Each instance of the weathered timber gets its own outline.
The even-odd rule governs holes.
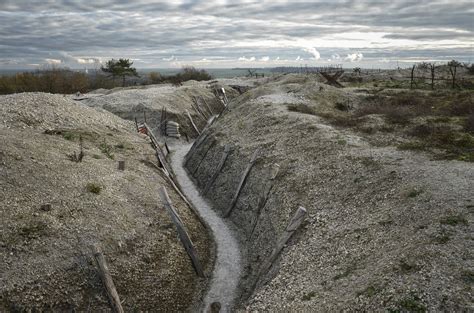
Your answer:
[[[107,293],[113,312],[119,313],[123,313],[124,311],[122,307],[120,299],[115,287],[112,277],[110,273],[104,256],[100,248],[96,243],[92,247],[93,256],[97,264],[99,271],[99,275],[103,283],[106,288]]]
[[[211,115],[211,116],[215,115],[212,109],[212,108],[203,97],[199,98],[202,99],[202,100],[207,108]]]
[[[203,195],[206,195],[210,189],[217,177],[221,171],[227,159],[231,149],[229,144],[225,145],[223,153],[214,173],[211,177],[203,191]]]
[[[202,158],[201,159],[198,164],[192,172],[193,177],[197,171],[200,167],[202,163],[206,157],[210,149],[215,145],[216,141],[215,137],[212,137],[211,140],[211,142],[209,143],[207,148],[204,153]]]
[[[307,212],[305,208],[301,206],[299,206],[283,233],[280,237],[276,245],[268,259],[263,263],[258,274],[257,279],[262,275],[266,273],[273,263],[287,242],[291,237],[294,233],[300,226],[306,217]]]
[[[157,157],[159,161],[162,166],[170,176],[172,176],[172,172],[170,167],[166,159],[165,154],[161,147],[160,146],[158,141],[154,135],[150,127],[145,123],[144,125],[151,140],[155,149]]]
[[[258,223],[258,221],[270,195],[270,193],[273,188],[275,181],[276,178],[279,172],[280,166],[276,163],[271,166],[267,184],[266,185],[261,195],[260,195],[257,207],[257,210],[255,218],[252,222],[252,227],[248,240],[252,239],[253,234]]]
[[[184,159],[184,163],[185,167],[186,165],[191,157],[192,157],[197,148],[207,139],[208,135],[208,133],[202,133],[194,142],[190,149],[186,155]]]
[[[138,122],[136,117],[133,119],[135,120],[135,124],[137,132],[139,131]]]
[[[244,187],[245,183],[250,172],[257,159],[260,149],[257,149],[252,156],[247,167],[243,173],[237,189],[235,193],[229,208],[224,215],[224,217],[229,217],[237,202],[239,196],[243,187]]]
[[[125,161],[121,160],[122,161],[118,161],[118,170],[122,170],[121,171],[125,170]]]
[[[194,102],[195,103],[191,103],[191,105],[196,112],[197,112],[199,117],[201,117],[205,122],[207,119],[207,118],[203,113],[198,107],[196,103]]]
[[[188,110],[186,110],[186,113],[190,121],[192,126],[198,135],[200,135],[201,134],[193,120]]]
[[[177,229],[180,240],[184,247],[187,253],[191,260],[193,266],[196,272],[199,277],[205,277],[204,272],[197,255],[197,253],[191,240],[188,234],[185,229],[182,221],[177,213],[173,207],[165,187],[161,187],[159,190],[160,197],[163,202],[165,207]]]

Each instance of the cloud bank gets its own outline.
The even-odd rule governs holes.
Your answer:
[[[303,62],[309,65],[322,65],[332,62],[352,64],[357,62],[359,66],[393,65],[398,61],[409,63],[424,60],[446,61],[454,58],[466,62],[472,58],[474,31],[473,19],[474,7],[471,0],[450,1],[446,0],[402,0],[389,2],[369,0],[299,1],[206,1],[200,0],[156,1],[138,0],[134,1],[112,0],[83,1],[79,0],[2,0],[0,4],[0,64],[3,69],[34,66],[38,64],[56,64],[73,67],[96,67],[109,58],[132,58],[136,67],[166,67],[184,64],[204,64],[202,60],[206,58],[206,66],[215,67],[299,65]]]

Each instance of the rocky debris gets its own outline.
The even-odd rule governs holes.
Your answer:
[[[251,90],[232,101],[229,110],[209,127],[206,138],[188,161],[187,166],[201,188],[205,187],[221,158],[224,145],[231,144],[232,151],[207,196],[214,206],[222,215],[228,209],[240,179],[254,151],[260,147],[262,153],[252,169],[230,218],[241,235],[248,263],[241,286],[242,298],[241,310],[260,312],[285,311],[371,311],[397,310],[402,311],[470,311],[473,306],[471,289],[473,268],[472,263],[472,191],[474,187],[474,169],[468,162],[431,160],[426,155],[398,150],[392,146],[374,146],[362,135],[328,125],[318,114],[337,112],[337,102],[351,103],[353,108],[365,99],[359,94],[326,86],[321,90],[321,84],[308,75],[285,75]],[[256,274],[273,249],[276,242],[299,204],[308,210],[308,220],[293,237],[269,271],[257,279]],[[269,183],[269,167],[279,163],[280,169],[267,203],[261,209],[260,198]],[[292,107],[287,103],[300,105],[304,107]],[[381,121],[375,117],[373,123]]]
[[[107,311],[109,307],[105,291],[91,258],[90,244],[98,243],[103,250],[125,311],[140,310],[153,310],[159,307],[169,311],[185,311],[205,286],[196,279],[196,275],[156,192],[159,186],[166,186],[173,202],[194,243],[203,263],[209,265],[209,241],[206,231],[155,166],[157,160],[147,137],[136,132],[134,124],[99,108],[91,108],[64,96],[39,93],[25,93],[0,97],[0,276],[0,311]],[[82,137],[84,155],[81,163],[72,162],[68,156],[78,148]],[[118,160],[126,161],[127,167],[122,171],[118,170]]]

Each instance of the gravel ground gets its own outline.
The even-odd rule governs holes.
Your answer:
[[[474,311],[472,292],[473,272],[473,247],[474,169],[470,163],[444,160],[431,161],[427,155],[371,145],[366,139],[347,130],[335,129],[318,116],[288,110],[288,104],[308,103],[320,112],[333,109],[336,102],[349,102],[356,107],[361,98],[350,90],[338,90],[303,76],[285,75],[246,93],[232,101],[231,108],[210,127],[209,134],[215,137],[204,142],[188,162],[188,171],[193,172],[199,187],[203,188],[213,173],[222,153],[224,144],[231,144],[233,149],[208,198],[218,212],[227,210],[242,173],[254,151],[261,147],[260,157],[252,170],[230,219],[239,231],[248,264],[241,283],[241,310],[270,312],[291,311],[383,311],[388,310],[411,311]],[[308,219],[291,240],[271,269],[256,281],[259,266],[269,255],[298,205],[304,206],[308,211]],[[280,166],[280,171],[267,203],[258,217],[258,199],[268,182],[269,168],[274,162]],[[252,234],[254,220],[258,221]]]
[[[173,121],[178,122],[182,131],[186,132],[191,137],[195,137],[196,135],[186,114],[188,110],[192,116],[194,121],[200,129],[204,127],[207,121],[192,107],[193,101],[192,97],[199,97],[205,100],[211,108],[214,114],[222,111],[222,104],[218,101],[213,92],[213,85],[208,82],[204,82],[188,81],[183,86],[177,87],[166,84],[135,87],[117,88],[106,92],[100,90],[83,95],[80,101],[89,106],[102,108],[115,114],[125,119],[132,120],[136,118],[141,123],[144,119],[144,113],[146,111],[147,121],[151,128],[157,129],[159,126],[162,108],[166,108],[168,112],[168,118]],[[226,86],[226,90],[230,97],[237,95],[236,91]]]
[[[177,233],[158,196],[157,189],[162,185],[166,186],[174,204],[188,230],[200,256],[208,271],[212,265],[209,256],[209,240],[207,233],[184,203],[155,168],[156,160],[148,139],[136,133],[134,124],[101,109],[89,108],[64,96],[39,93],[26,93],[0,97],[0,265],[0,311],[107,311],[109,306],[106,294],[91,257],[90,244],[99,243],[104,253],[124,307],[125,311],[183,311],[194,308],[206,283],[197,279],[188,257],[177,237]],[[79,150],[79,136],[82,137],[85,156],[81,163],[72,162],[67,156]],[[126,169],[120,172],[116,167],[119,160],[125,161]]]

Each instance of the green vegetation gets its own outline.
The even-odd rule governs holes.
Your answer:
[[[122,77],[122,86],[125,86],[125,81],[126,77],[131,76],[138,77],[138,74],[135,68],[132,67],[133,63],[128,59],[124,59],[120,58],[119,60],[112,59],[106,62],[105,66],[102,66],[101,69],[104,72],[109,74],[112,78],[115,83],[115,77]]]
[[[180,86],[183,82],[191,80],[204,81],[211,80],[212,76],[208,72],[204,70],[199,70],[191,66],[184,66],[180,72],[174,75],[164,76],[157,72],[152,72],[148,74],[148,80],[151,84],[166,83],[170,83],[176,86]]]
[[[297,112],[306,114],[315,115],[317,114],[316,110],[308,105],[303,103],[291,103],[293,104],[288,104],[287,107],[289,111]]]
[[[375,295],[375,294],[379,292],[379,290],[374,286],[368,286],[367,288],[361,291],[357,292],[357,296],[362,296],[371,297]]]
[[[338,274],[333,277],[333,280],[336,280],[347,277],[348,276],[354,272],[357,268],[355,263],[349,265],[343,272]]]
[[[103,188],[99,184],[93,183],[88,183],[86,186],[87,191],[96,194],[100,194]]]
[[[410,262],[404,259],[402,260],[400,260],[398,267],[399,270],[403,273],[408,273],[416,271],[417,271],[421,268],[417,264]]]
[[[453,226],[462,225],[466,226],[468,225],[468,221],[467,220],[464,216],[460,215],[451,215],[443,218],[440,221],[441,224]]]
[[[398,309],[392,310],[389,311],[392,312],[406,312],[406,311],[414,313],[420,313],[425,312],[427,311],[426,306],[422,303],[420,298],[416,295],[413,294],[399,301],[397,305]]]
[[[114,159],[113,148],[112,146],[107,144],[104,139],[104,142],[100,144],[99,148],[103,154],[107,156],[108,158],[113,160]]]
[[[316,296],[316,293],[313,291],[310,292],[302,296],[302,301],[309,301],[314,297]]]
[[[408,198],[414,198],[421,194],[422,192],[423,194],[423,189],[419,188],[410,188],[412,189],[408,190],[407,195]]]

